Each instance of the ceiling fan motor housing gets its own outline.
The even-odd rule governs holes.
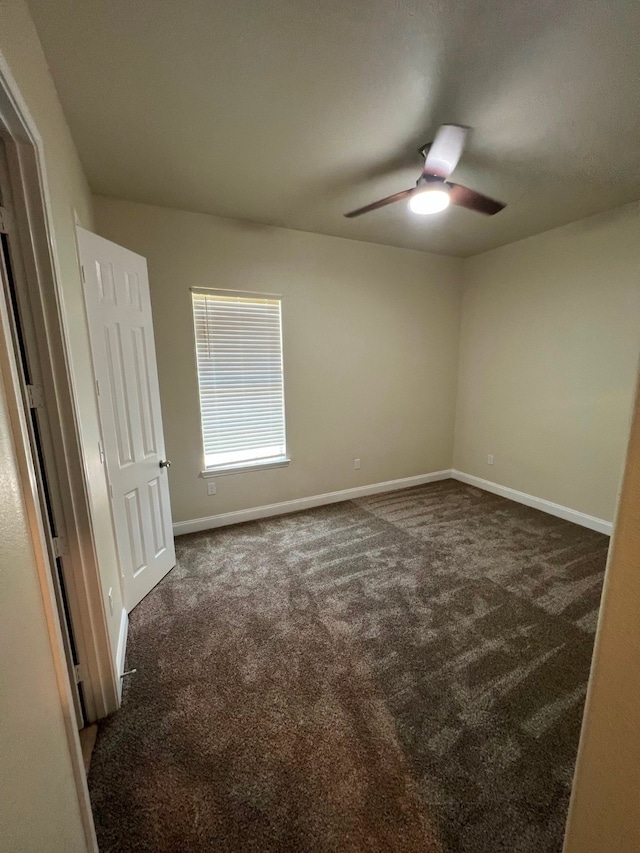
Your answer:
[[[447,190],[451,187],[444,179],[434,175],[422,174],[416,182],[416,188],[425,188],[429,186],[437,185]]]

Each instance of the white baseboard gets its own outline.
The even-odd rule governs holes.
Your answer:
[[[350,500],[374,494],[406,488],[451,478],[452,470],[446,470],[353,488],[267,505],[180,522],[174,523],[173,530],[175,536],[268,517],[295,512],[323,505]]]
[[[122,676],[125,666],[125,660],[128,631],[128,623],[129,623],[127,611],[123,608],[121,617],[116,658],[116,663],[118,682],[117,681],[118,699],[120,703],[122,694]]]
[[[572,509],[460,471],[447,469],[442,471],[337,491],[314,496],[174,523],[173,531],[176,536],[263,518],[301,511],[315,507],[443,480],[451,478],[495,494],[607,535],[611,535],[612,523]],[[122,644],[122,666],[124,666],[124,650],[126,646],[126,622]],[[121,622],[121,641],[123,628]]]
[[[451,473],[452,478],[462,482],[536,509],[607,535],[611,535],[612,529],[612,523],[577,511],[569,508],[498,484],[481,478],[458,471],[454,469]]]

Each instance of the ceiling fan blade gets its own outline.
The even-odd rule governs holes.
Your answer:
[[[469,128],[456,125],[447,124],[440,127],[433,142],[428,149],[425,160],[423,175],[431,175],[446,179],[454,170],[462,154]]]
[[[451,203],[460,206],[488,215],[494,215],[505,208],[506,204],[492,199],[462,185],[451,183],[449,194]]]
[[[415,187],[397,193],[355,210],[349,212],[343,215],[348,218],[353,218],[388,205],[409,197],[415,190]]]

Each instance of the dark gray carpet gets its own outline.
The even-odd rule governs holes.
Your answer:
[[[123,710],[101,725],[89,781],[101,851],[210,851],[288,853],[355,851],[418,853],[560,853],[609,538],[452,481],[443,482],[177,539],[178,566],[132,613],[126,666],[139,670],[126,684]]]

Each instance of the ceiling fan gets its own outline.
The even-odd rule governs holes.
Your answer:
[[[419,152],[425,159],[423,170],[414,187],[397,193],[345,214],[350,219],[404,199],[409,199],[409,207],[416,214],[432,214],[442,211],[451,204],[460,206],[488,215],[493,215],[501,211],[506,205],[461,185],[446,180],[455,169],[463,152],[466,138],[469,128],[450,124],[440,126],[433,142],[422,147]]]

